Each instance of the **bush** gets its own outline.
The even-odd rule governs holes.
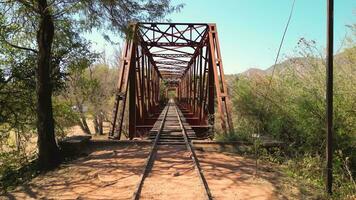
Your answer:
[[[262,74],[243,74],[236,78],[231,89],[234,108],[234,121],[236,133],[220,136],[217,140],[247,140],[253,134],[260,134],[283,142],[287,145],[279,155],[275,155],[273,160],[281,162],[280,155],[286,155],[286,161],[293,162],[290,166],[298,176],[310,181],[319,186],[323,185],[323,176],[325,155],[326,133],[325,124],[326,120],[325,113],[325,67],[322,56],[318,59],[316,49],[312,42],[301,40],[299,49],[302,53],[302,57],[295,57],[275,66],[275,75],[271,77],[271,70],[267,70]],[[334,102],[334,140],[335,158],[333,162],[335,179],[334,181],[335,197],[345,197],[349,195],[354,195],[355,187],[354,178],[356,174],[356,114],[356,89],[353,85],[356,81],[356,47],[349,47],[335,57]]]
[[[11,152],[6,152],[0,153],[0,191],[4,192],[9,189],[13,189],[16,186],[22,183],[29,181],[39,173],[36,166],[36,157],[28,157],[20,151],[13,151]]]

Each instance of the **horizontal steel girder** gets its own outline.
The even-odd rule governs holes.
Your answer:
[[[187,54],[152,54],[153,57],[170,58],[189,58],[193,56],[194,55],[190,54],[186,53]]]
[[[155,61],[156,64],[162,64],[169,65],[184,64],[188,64],[189,61]]]
[[[197,42],[189,42],[185,43],[169,42],[143,42],[143,44],[149,47],[160,47],[164,46],[164,47],[168,46],[168,47],[172,46],[175,47],[173,46],[186,47],[198,47],[201,45]]]

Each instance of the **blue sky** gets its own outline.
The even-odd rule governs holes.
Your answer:
[[[185,3],[185,7],[179,13],[175,13],[167,16],[172,22],[192,22],[215,23],[217,24],[225,73],[229,74],[242,72],[252,67],[256,68],[265,69],[269,67],[273,64],[283,32],[286,24],[293,0],[173,0],[173,4]],[[321,48],[325,47],[326,33],[326,0],[296,0],[295,9],[285,40],[281,53],[280,61],[292,55],[299,39],[303,37],[309,40],[315,40]],[[356,0],[335,0],[335,49],[340,48],[341,42],[348,30],[345,25],[356,24]],[[99,51],[105,50],[110,57],[118,47],[110,45],[103,40],[100,34],[94,32],[86,37],[94,42],[93,48]]]

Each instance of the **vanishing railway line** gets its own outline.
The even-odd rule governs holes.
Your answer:
[[[133,199],[139,199],[143,188],[142,194],[148,188],[155,190],[154,184],[144,184],[146,177],[153,178],[153,174],[164,175],[160,170],[152,170],[153,166],[157,167],[162,162],[158,159],[164,156],[164,152],[169,152],[165,159],[173,158],[171,162],[178,160],[176,167],[183,163],[198,172],[189,175],[190,178],[199,178],[204,188],[206,199],[213,199],[193,148],[189,141],[197,137],[203,138],[210,134],[210,129],[214,124],[215,117],[211,117],[218,111],[221,130],[225,133],[234,131],[230,110],[230,101],[226,85],[218,33],[216,24],[210,23],[150,23],[140,22],[131,24],[128,28],[132,31],[132,36],[135,40],[127,39],[122,51],[122,58],[120,62],[119,78],[114,106],[109,138],[120,140],[124,124],[128,125],[128,135],[130,139],[148,134],[153,141],[152,149],[146,161],[143,173],[134,193]],[[184,109],[185,117],[173,102],[169,102],[158,117],[162,100],[169,98],[169,93],[174,94],[177,103]],[[160,182],[163,186],[158,186],[164,194],[163,187],[174,193],[174,184],[170,185],[170,179],[165,182]],[[189,177],[186,173],[178,178]],[[195,181],[189,187],[196,187]],[[166,168],[174,169],[170,164]],[[189,153],[191,159],[184,154]],[[187,186],[187,181],[183,181]],[[176,158],[180,156],[180,160]]]
[[[150,133],[150,139],[154,139],[152,147],[150,152],[146,160],[145,166],[142,174],[133,194],[133,199],[136,200],[140,199],[142,189],[146,178],[150,173],[157,155],[158,153],[158,149],[173,145],[185,145],[190,154],[191,159],[194,164],[194,168],[199,178],[205,194],[206,199],[213,199],[208,185],[201,168],[193,147],[190,142],[190,140],[196,137],[194,132],[190,127],[186,128],[188,125],[185,120],[181,111],[177,107],[173,101],[170,101],[166,107],[164,108],[155,125]]]

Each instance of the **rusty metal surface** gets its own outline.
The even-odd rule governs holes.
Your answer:
[[[120,139],[125,116],[129,116],[125,127],[129,127],[128,134],[130,139],[144,135],[150,129],[142,127],[152,127],[162,108],[160,103],[167,98],[168,92],[161,92],[163,83],[171,90],[175,90],[177,102],[181,109],[189,112],[184,112],[192,125],[201,126],[213,125],[215,118],[215,110],[219,113],[221,127],[224,132],[231,131],[233,126],[229,111],[229,99],[225,82],[223,67],[217,31],[215,24],[195,23],[135,23],[130,25],[131,33],[126,41],[120,66],[120,75],[117,96],[113,113],[113,120],[110,137]],[[125,113],[126,99],[129,99],[129,113]],[[217,101],[217,108],[215,109],[215,101]]]

